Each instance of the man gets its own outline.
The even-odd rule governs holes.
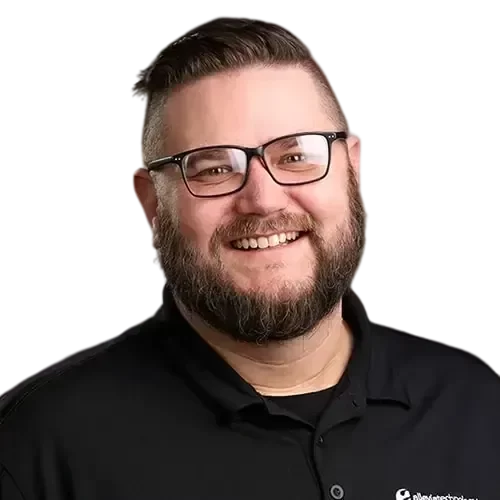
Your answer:
[[[142,74],[134,90],[147,97],[143,139],[144,165],[134,176],[135,189],[152,229],[154,242],[166,279],[162,305],[154,316],[109,341],[74,355],[28,379],[4,395],[0,405],[0,500],[127,499],[389,499],[459,498],[498,499],[500,495],[500,381],[497,374],[469,353],[372,323],[350,286],[364,249],[365,214],[359,191],[360,143],[352,134],[330,85],[304,45],[285,29],[268,23],[241,19],[218,19],[197,28],[166,48]]]

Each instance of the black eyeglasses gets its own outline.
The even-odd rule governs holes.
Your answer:
[[[287,135],[272,140],[258,147],[250,148],[234,145],[209,146],[190,150],[171,156],[154,160],[145,165],[148,171],[158,170],[173,166],[179,167],[186,187],[193,196],[204,198],[218,197],[234,193],[242,189],[248,178],[250,161],[253,156],[258,156],[275,183],[286,186],[307,184],[321,180],[328,174],[331,158],[331,145],[336,139],[347,139],[347,132],[308,132]]]

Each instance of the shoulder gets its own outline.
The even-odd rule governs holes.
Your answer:
[[[13,493],[16,481],[29,498],[35,498],[35,488],[39,487],[39,473],[42,469],[49,474],[60,474],[59,469],[50,469],[55,464],[82,464],[94,460],[94,454],[107,450],[119,450],[134,428],[144,429],[154,421],[159,422],[176,438],[181,409],[175,412],[186,398],[186,390],[177,377],[173,375],[169,359],[175,357],[169,343],[164,341],[174,330],[170,323],[153,316],[145,321],[102,343],[76,353],[46,368],[18,384],[0,398],[0,499],[3,491],[9,492],[8,497],[16,498]],[[139,440],[142,435],[139,431],[135,436]]]
[[[143,361],[145,356],[154,356],[155,348],[155,332],[158,326],[157,320],[154,316],[134,326],[117,336],[91,347],[75,353],[51,365],[27,378],[0,396],[0,434],[22,422],[24,426],[32,424],[35,426],[47,416],[53,418],[55,409],[61,410],[64,405],[75,404],[77,400],[84,400],[90,396],[95,398],[107,390],[117,389],[127,375],[134,377],[148,363]]]
[[[500,376],[494,369],[478,356],[463,349],[403,331],[372,323],[372,328],[375,350],[384,360],[392,365],[394,375],[401,379],[408,388],[409,393],[417,400],[445,394],[459,398],[466,398],[470,401],[483,402],[500,417]]]

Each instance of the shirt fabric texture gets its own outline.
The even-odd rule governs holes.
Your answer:
[[[28,378],[0,397],[0,500],[236,500],[353,500],[500,499],[500,377],[480,359],[459,349],[371,322],[359,298],[351,289],[343,298],[342,315],[354,335],[354,350],[339,384],[318,393],[283,397],[264,397],[258,393],[190,328],[174,304],[170,290],[165,286],[162,306],[152,317],[111,339],[77,353]]]

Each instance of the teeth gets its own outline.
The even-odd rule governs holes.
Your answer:
[[[254,249],[259,248],[264,249],[269,247],[273,247],[277,246],[281,244],[285,244],[289,241],[292,241],[298,238],[300,232],[294,231],[290,232],[274,234],[266,237],[262,236],[255,238],[252,237],[248,238],[244,238],[237,240],[232,243],[233,246],[239,249],[243,248],[245,250],[250,248]]]
[[[271,245],[267,237],[259,237],[257,241],[258,243],[258,247],[261,248],[266,248]]]

